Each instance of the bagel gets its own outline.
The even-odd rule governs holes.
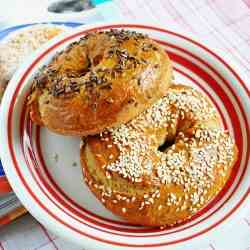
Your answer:
[[[10,34],[1,42],[0,47],[0,101],[8,83],[19,66],[24,60],[28,56],[38,48],[45,43],[67,29],[65,26],[61,26],[49,24],[37,24],[29,27],[23,28]]]
[[[44,126],[57,133],[65,135],[77,135],[84,136],[99,133],[106,128],[117,126],[127,122],[145,110],[165,94],[171,82],[172,76],[172,69],[170,60],[164,50],[155,42],[145,35],[133,31],[117,30],[103,31],[90,33],[70,45],[63,52],[58,54],[34,79],[33,88],[28,103],[31,119],[38,124]]]
[[[90,189],[106,208],[115,214],[120,216],[132,223],[147,226],[171,226],[185,221],[207,205],[223,187],[227,181],[237,157],[238,152],[235,143],[228,133],[223,129],[219,116],[211,103],[204,95],[190,87],[182,85],[171,85],[166,96],[159,100],[155,104],[131,121],[116,128],[109,129],[98,135],[87,137],[83,139],[80,152],[81,163],[85,180]]]

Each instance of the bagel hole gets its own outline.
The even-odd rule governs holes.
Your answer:
[[[175,140],[173,139],[168,140],[170,139],[166,140],[165,140],[163,144],[162,144],[158,147],[158,151],[165,152],[167,148],[171,147],[175,142]]]

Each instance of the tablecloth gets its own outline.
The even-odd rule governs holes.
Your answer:
[[[164,25],[167,28],[199,39],[211,49],[221,50],[224,53],[229,55],[241,68],[246,75],[250,80],[250,0],[115,0],[114,2],[118,7],[121,12],[121,18],[123,22],[129,21],[140,22],[145,21],[148,23]],[[0,230],[0,249],[11,250],[52,250],[56,249],[65,250],[78,250],[83,249],[68,242],[49,232],[30,215],[26,215]],[[248,214],[245,218],[239,218],[234,227],[230,229],[226,235],[222,235],[217,240],[213,240],[207,245],[201,246],[197,249],[182,249],[185,250],[250,250],[250,210]]]

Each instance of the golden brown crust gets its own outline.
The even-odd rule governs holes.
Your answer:
[[[110,129],[97,136],[90,136],[84,139],[81,149],[81,161],[86,182],[94,194],[109,210],[133,223],[142,225],[151,226],[173,225],[185,221],[208,204],[223,187],[230,176],[231,170],[237,158],[237,148],[230,136],[223,130],[217,113],[205,96],[190,87],[179,85],[169,87],[167,95],[146,111],[130,122],[117,128]],[[166,140],[173,144],[164,148],[158,148]]]
[[[112,30],[105,32],[91,33],[84,37],[78,42],[74,43],[60,54],[56,56],[53,60],[34,81],[33,90],[30,98],[29,105],[31,112],[31,117],[34,122],[41,121],[43,125],[58,133],[68,135],[86,135],[98,133],[108,127],[114,127],[130,120],[139,114],[164,95],[171,82],[172,74],[172,69],[170,61],[164,50],[157,44],[146,36],[135,32]]]

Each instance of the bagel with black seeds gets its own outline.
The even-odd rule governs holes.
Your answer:
[[[172,68],[170,60],[163,48],[147,36],[133,31],[119,30],[107,30],[109,31],[92,32],[83,37],[78,41],[73,43],[67,48],[59,54],[55,56],[51,62],[43,68],[33,81],[33,86],[28,103],[31,119],[39,125],[44,126],[57,133],[65,135],[78,135],[83,136],[99,133],[107,128],[118,126],[129,121],[151,106],[155,102],[164,95],[171,83],[172,77]]]

